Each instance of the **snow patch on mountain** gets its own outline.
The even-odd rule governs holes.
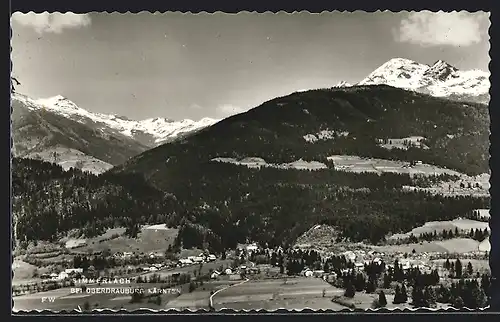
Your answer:
[[[111,115],[91,112],[79,107],[74,103],[68,99],[60,95],[48,98],[34,100],[24,95],[14,93],[12,99],[16,99],[22,101],[29,109],[38,110],[46,109],[81,123],[85,123],[90,121],[100,123],[129,137],[142,134],[150,135],[153,137],[154,143],[158,144],[178,137],[184,134],[190,133],[212,125],[218,122],[218,119],[204,118],[198,121],[187,119],[179,121],[175,121],[160,117],[156,118],[151,118],[139,121],[132,120],[115,115]]]
[[[490,85],[489,79],[490,73],[478,70],[461,71],[440,59],[431,66],[403,58],[394,58],[385,63],[375,70],[367,77],[357,84],[360,85],[368,85],[385,84],[391,86],[426,93],[437,97],[460,96],[470,96],[474,97],[487,96],[489,91]]]
[[[345,81],[341,81],[336,85],[334,87],[336,88],[349,87],[353,86],[351,84]]]

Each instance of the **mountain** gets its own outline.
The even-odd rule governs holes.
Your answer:
[[[383,64],[364,79],[357,84],[362,85],[366,85],[385,84],[391,86],[429,94],[433,96],[447,98],[455,100],[476,102],[488,104],[490,98],[489,93],[490,84],[489,79],[489,73],[480,70],[460,71],[455,67],[441,60],[439,60],[432,65],[422,64],[408,59],[400,58],[394,58]]]
[[[218,236],[225,246],[249,240],[273,244],[292,241],[315,224],[325,223],[336,226],[342,236],[356,241],[367,240],[378,243],[387,233],[414,228],[416,223],[455,217],[488,202],[486,197],[463,196],[459,198],[434,195],[421,191],[404,190],[404,186],[420,185],[419,176],[414,177],[402,171],[378,173],[372,168],[364,166],[372,158],[380,159],[378,168],[388,168],[395,160],[420,162],[442,168],[442,173],[463,173],[474,175],[489,172],[488,159],[489,111],[484,104],[459,102],[383,85],[345,87],[301,92],[271,100],[244,113],[232,116],[187,138],[151,149],[110,170],[114,175],[129,174],[139,175],[158,189],[174,196],[181,205],[182,212],[171,212],[170,220],[179,225],[202,225]],[[358,166],[368,172],[359,173],[343,171],[337,160],[359,157]],[[181,229],[180,238],[185,241],[204,240],[192,232],[188,233]],[[420,138],[419,145],[406,147],[396,142]],[[427,173],[438,182],[449,180],[451,175],[434,176],[434,169]]]
[[[238,160],[250,157],[259,157],[270,163],[285,163],[299,160],[320,161],[333,154],[348,154],[369,157],[408,159],[410,154],[422,161],[471,174],[489,172],[488,159],[489,112],[486,106],[480,104],[457,102],[383,85],[371,86],[356,86],[299,92],[283,97],[274,99],[246,112],[228,118],[187,138],[149,150],[118,167],[115,171],[137,171],[154,174],[161,180],[169,180],[159,169],[178,163],[185,165],[195,162],[206,162],[214,158],[233,158]],[[377,140],[403,138],[418,136],[425,138],[426,149],[392,150],[381,147]]]
[[[106,170],[113,166],[121,163],[133,156],[145,151],[148,147],[116,131],[94,122],[83,122],[69,117],[62,111],[52,108],[47,108],[38,102],[15,92],[12,96],[12,126],[13,152],[14,156],[36,158],[61,164],[64,168],[68,168],[71,164],[98,173]],[[68,100],[67,106],[76,109],[76,105],[70,105]]]
[[[75,167],[95,173],[100,173],[146,150],[151,147],[195,133],[199,129],[213,124],[216,120],[206,118],[199,121],[185,120],[178,122],[160,118],[137,121],[130,120],[125,117],[90,112],[79,107],[68,99],[61,96],[56,96],[51,98],[34,100],[24,95],[17,93],[12,93],[12,100],[13,112],[12,116],[13,150],[15,156],[34,158],[58,163],[65,169]]]
[[[123,135],[138,141],[146,146],[151,147],[168,142],[193,133],[200,129],[212,125],[220,120],[208,118],[204,118],[198,121],[187,119],[179,121],[175,121],[160,117],[147,119],[139,121],[131,120],[122,116],[112,115],[97,113],[93,113],[79,107],[75,104],[62,96],[56,96],[51,98],[35,100],[35,103],[41,105],[46,109],[53,111],[59,114],[82,123],[86,123],[93,122],[117,131]]]

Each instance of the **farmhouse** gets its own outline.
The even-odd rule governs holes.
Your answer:
[[[204,261],[203,258],[204,257],[198,256],[189,256],[188,259],[189,260],[194,263],[200,263]]]
[[[226,275],[231,275],[233,273],[231,269],[229,268],[228,268],[224,271]]]
[[[69,278],[69,274],[65,272],[60,272],[58,276],[57,277],[58,280],[63,280]]]
[[[209,254],[208,259],[210,261],[215,261],[216,260],[216,256],[212,254]]]
[[[64,272],[70,275],[71,274],[83,273],[83,268],[72,268],[68,269],[64,269],[66,270]]]
[[[249,252],[253,252],[258,250],[258,246],[254,243],[251,244],[246,247],[247,252],[248,251]]]
[[[216,270],[213,272],[212,273],[210,277],[212,278],[210,279],[217,279],[221,273]]]
[[[180,266],[184,266],[193,264],[193,262],[189,259],[179,259],[178,264]]]

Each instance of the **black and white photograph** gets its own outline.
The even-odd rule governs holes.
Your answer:
[[[354,11],[236,13],[72,13],[47,12],[11,14],[12,260],[12,312],[87,312],[149,310],[153,312],[190,310],[194,312],[303,310],[454,309],[485,310],[491,302],[490,235],[490,58],[490,12]]]

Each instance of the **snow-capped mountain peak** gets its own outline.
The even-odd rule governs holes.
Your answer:
[[[438,60],[431,66],[403,58],[393,58],[380,66],[358,84],[361,85],[371,85],[384,84],[395,87],[421,92],[440,97],[463,97],[467,99],[477,100],[486,103],[489,101],[489,91],[490,85],[488,72],[478,70],[462,71],[442,60]]]
[[[458,69],[455,67],[441,60],[440,60],[435,63],[429,68],[425,71],[424,76],[429,77],[432,79],[442,81],[446,81],[450,76],[453,77],[457,77],[457,75]]]
[[[151,118],[143,120],[137,121],[111,114],[94,113],[79,107],[73,102],[66,98],[60,95],[48,98],[34,100],[22,94],[13,93],[12,99],[22,101],[27,108],[39,110],[45,109],[73,120],[81,123],[94,122],[119,132],[124,135],[134,138],[147,136],[151,139],[143,139],[144,143],[153,146],[176,138],[188,133],[192,133],[205,127],[210,126],[218,122],[220,120],[209,118],[204,118],[198,121],[187,119],[176,121],[161,117]]]

